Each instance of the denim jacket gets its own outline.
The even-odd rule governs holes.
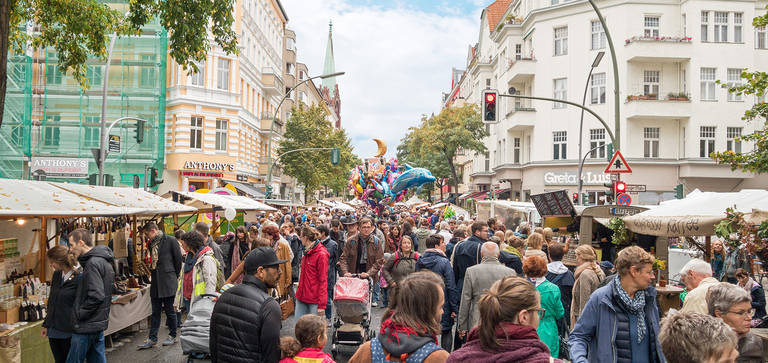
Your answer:
[[[612,284],[610,283],[595,291],[590,297],[579,319],[570,335],[568,344],[570,349],[571,358],[573,363],[591,363],[616,362],[618,358],[615,343],[617,331],[617,313],[624,314],[624,310],[617,306],[617,301]],[[648,336],[652,341],[652,347],[656,350],[658,363],[666,363],[658,340],[659,328],[659,313],[656,301],[656,291],[652,286],[644,291],[637,292],[646,294],[645,315],[648,323]]]

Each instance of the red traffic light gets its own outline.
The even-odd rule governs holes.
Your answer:
[[[615,184],[615,191],[618,193],[622,193],[626,192],[627,187],[625,182],[619,181],[618,180]]]
[[[489,102],[494,102],[496,98],[496,94],[494,93],[487,93],[486,96],[486,101]]]

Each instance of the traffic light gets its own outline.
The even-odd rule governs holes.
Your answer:
[[[589,193],[582,193],[582,204],[580,205],[587,205],[589,202]]]
[[[572,196],[573,204],[578,204],[578,193],[573,193]]]
[[[330,160],[332,165],[338,165],[340,160],[340,152],[339,148],[332,148],[331,153]]]
[[[487,90],[483,92],[483,122],[488,123],[494,123],[498,122],[497,111],[497,106],[498,92],[496,91]]]
[[[684,197],[683,184],[679,184],[675,186],[676,199],[683,199]]]
[[[153,167],[149,168],[149,175],[150,179],[148,187],[154,187],[164,182],[163,181],[163,180],[159,178],[159,173],[157,168]]]
[[[604,186],[608,189],[605,193],[605,203],[607,204],[611,204],[615,199],[615,187],[614,182],[608,182],[610,183],[605,183]]]
[[[610,143],[606,145],[606,160],[610,161],[611,160],[614,153],[614,148],[612,143]]]
[[[627,189],[626,183],[622,181],[616,181],[614,185],[616,195],[623,193],[625,193]]]
[[[137,120],[137,125],[135,138],[137,143],[140,144],[143,142],[144,138],[144,130],[145,126],[143,120]]]

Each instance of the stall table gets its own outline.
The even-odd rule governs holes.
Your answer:
[[[662,316],[666,314],[669,310],[673,308],[677,310],[680,310],[682,306],[680,295],[683,291],[683,289],[675,286],[670,286],[668,285],[663,287],[657,286],[655,288],[657,292],[657,299],[659,303],[660,312]]]
[[[21,362],[40,362],[38,363],[54,362],[53,356],[49,346],[48,338],[41,336],[42,322],[42,321],[33,322],[5,333],[0,336],[15,337],[19,337],[19,344],[17,346],[21,353]]]
[[[147,318],[151,315],[151,303],[149,285],[141,289],[121,296],[113,301],[110,309],[109,320],[109,324],[106,331],[104,332],[105,336],[116,332],[131,326]]]

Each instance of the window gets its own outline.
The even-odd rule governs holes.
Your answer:
[[[47,64],[45,67],[45,78],[47,84],[54,84],[58,85],[62,84],[62,74],[59,69],[55,61],[48,59],[54,64]]]
[[[43,130],[43,146],[50,147],[54,147],[59,146],[60,138],[60,129],[59,125],[60,119],[60,115],[47,115],[45,122],[45,126]]]
[[[767,26],[761,26],[763,27],[756,28],[756,48],[759,49],[768,49],[768,31],[766,27]]]
[[[521,60],[522,58],[522,44],[515,44],[515,60]]]
[[[715,96],[716,87],[715,78],[716,70],[715,68],[711,68],[701,67],[701,100],[716,101],[716,94]]]
[[[714,42],[728,42],[728,12],[715,12],[714,19]]]
[[[728,87],[736,87],[742,85],[742,79],[741,77],[742,69],[738,69],[728,68],[727,73]],[[728,101],[740,102],[744,101],[743,94],[736,92],[728,92]]]
[[[656,127],[645,127],[644,130],[644,157],[649,158],[659,158],[659,146],[660,132],[660,128]]]
[[[567,158],[567,131],[558,131],[553,133],[553,146],[554,144],[553,153],[553,160],[563,160]]]
[[[491,80],[492,79],[488,78],[484,81],[487,81],[485,82],[486,84],[486,88],[490,88],[491,86]]]
[[[217,65],[217,88],[223,90],[228,90],[229,86],[230,60],[226,59],[220,58]]]
[[[606,158],[605,137],[605,129],[590,129],[590,158]]]
[[[643,95],[653,99],[658,99],[659,89],[660,71],[644,71],[643,84]]]
[[[24,136],[24,127],[22,124],[18,124],[20,125],[13,126],[11,130],[11,142],[14,146],[19,147],[23,146]]]
[[[726,133],[727,139],[727,150],[736,152],[737,153],[742,153],[742,147],[741,140],[739,139],[742,135],[742,127],[727,127]]]
[[[513,141],[513,160],[515,164],[520,164],[521,158],[521,139],[519,138],[514,138]]]
[[[593,75],[591,81],[591,104],[604,104],[606,101],[606,73],[598,73]]]
[[[93,87],[97,85],[101,85],[103,83],[102,76],[102,66],[87,65],[86,75],[87,79],[91,87]]]
[[[567,78],[562,78],[560,79],[556,79],[553,81],[554,85],[554,97],[552,98],[563,100],[567,100]],[[563,103],[554,103],[553,108],[565,108],[567,104]]]
[[[84,133],[84,142],[87,147],[98,147],[100,144],[100,116],[93,115],[85,116]]]
[[[652,38],[659,37],[659,30],[660,16],[644,16],[644,37],[648,38]]]
[[[141,55],[141,63],[151,63],[151,65],[141,67],[140,74],[139,86],[143,88],[150,88],[155,86],[157,81],[155,65],[154,66],[155,59],[155,55]]]
[[[568,54],[567,44],[568,38],[568,28],[566,27],[554,28],[554,55],[557,56],[564,55]]]
[[[216,132],[215,147],[216,151],[227,151],[227,126],[228,122],[227,120],[217,119],[216,122]]]
[[[593,50],[604,49],[606,46],[606,35],[601,23],[598,21],[591,21],[591,49]]]
[[[195,62],[195,64],[198,68],[197,72],[193,73],[193,69],[190,69],[190,85],[205,87],[205,61],[201,62]]]
[[[203,123],[203,118],[198,116],[191,116],[190,133],[190,149],[202,150]]]
[[[709,12],[705,11],[702,11],[701,16],[701,38],[702,42],[708,42],[709,40],[708,33],[709,35]]]
[[[735,13],[733,14],[734,22],[734,42],[737,43],[743,43],[743,37],[742,33],[743,27],[743,13]]]
[[[716,126],[700,126],[700,158],[709,157],[709,155],[715,151],[715,136]]]

